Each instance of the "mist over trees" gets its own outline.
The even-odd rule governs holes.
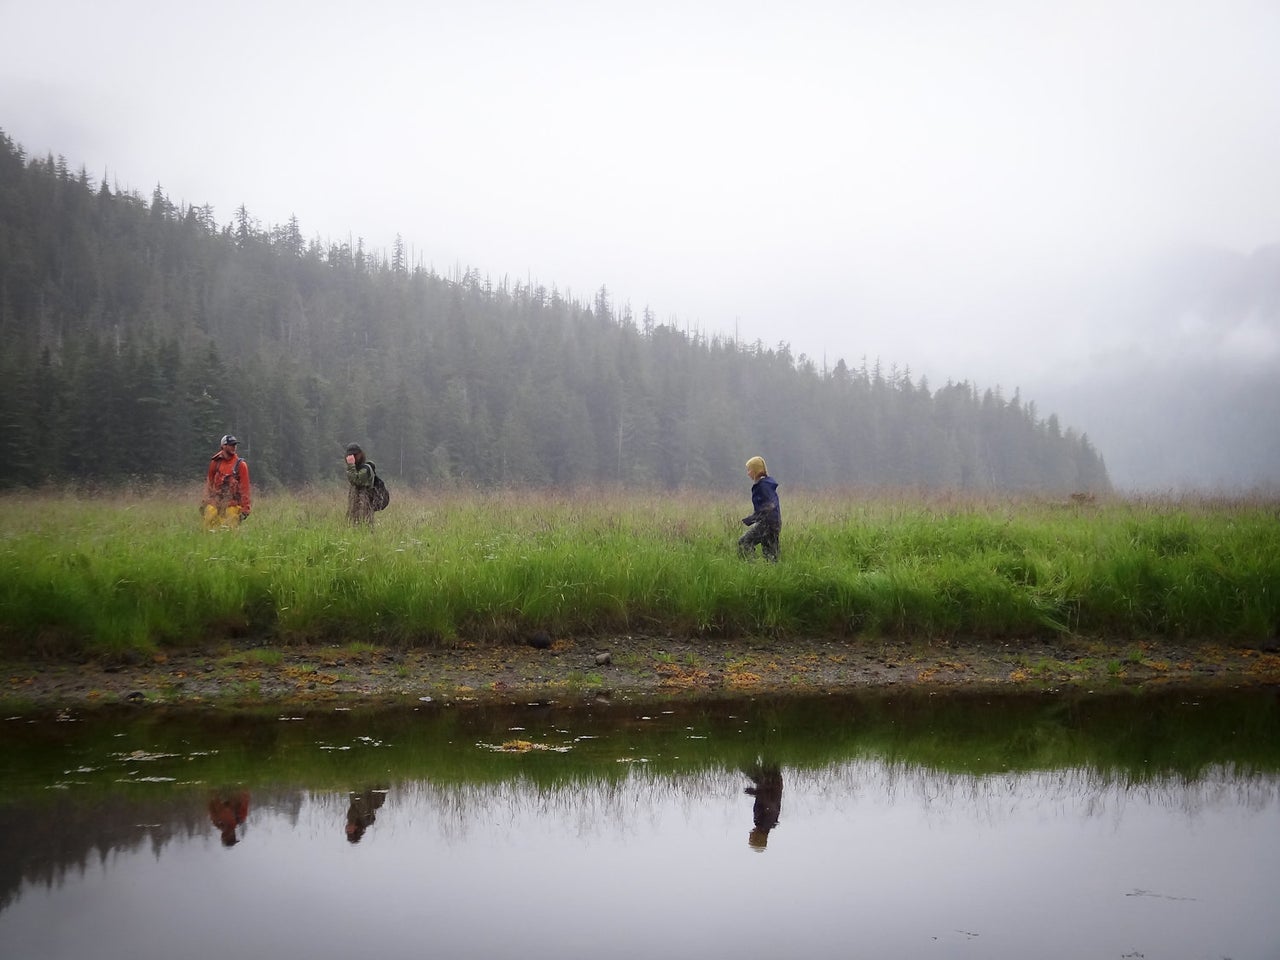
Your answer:
[[[354,243],[305,239],[298,220],[265,228],[242,206],[222,225],[209,207],[174,205],[158,185],[149,198],[108,187],[60,158],[32,158],[0,132],[0,486],[115,481],[136,477],[189,481],[200,478],[222,432],[235,432],[259,484],[299,485],[337,475],[345,443],[360,441],[385,477],[409,484],[441,483],[706,487],[741,485],[744,459],[762,453],[784,484],[809,487],[889,486],[974,491],[1101,492],[1111,488],[1105,466],[1089,440],[1022,398],[961,382],[937,387],[876,363],[822,365],[782,343],[772,346],[687,330],[613,302],[603,286],[587,304],[555,289],[461,270],[448,277],[412,263],[400,238],[389,255]]]
[[[1091,327],[1124,333],[1095,348],[1088,366],[1064,370],[1035,384],[1036,394],[1070,421],[1090,423],[1090,437],[1106,455],[1109,476],[1117,488],[1152,491],[1260,491],[1280,489],[1280,337],[1280,244],[1271,244],[1246,253],[1203,246],[1179,248],[1131,264],[1102,289],[1072,305]]]

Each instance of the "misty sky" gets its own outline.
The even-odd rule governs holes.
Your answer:
[[[389,250],[398,232],[420,262],[447,274],[459,265],[559,287],[588,302],[602,283],[638,316],[647,304],[660,320],[792,348],[821,362],[868,357],[928,375],[934,387],[954,378],[1036,395],[1036,383],[1152,336],[1080,305],[1139,260],[1168,246],[1213,245],[1245,253],[1280,240],[1280,11],[1277,0],[1117,0],[1053,3],[1030,0],[797,0],[793,3],[535,0],[160,3],[0,0],[0,128],[32,154],[61,153],[73,167],[148,197],[158,182],[175,203],[210,204],[222,224],[242,202],[265,227],[298,215],[305,235]],[[1280,343],[1264,331],[1257,351],[1280,359]]]

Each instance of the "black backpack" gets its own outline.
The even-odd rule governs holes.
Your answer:
[[[381,477],[377,475],[375,464],[371,461],[366,461],[373,474],[374,478],[370,496],[371,506],[374,511],[380,511],[386,508],[390,501],[390,493]]]

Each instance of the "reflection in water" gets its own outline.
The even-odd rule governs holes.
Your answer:
[[[370,788],[359,792],[353,792],[350,797],[345,830],[347,839],[351,843],[358,843],[366,831],[376,821],[376,811],[384,804],[388,790],[384,788]]]
[[[1267,905],[1280,881],[1280,777],[1219,770],[1192,784],[1168,777],[1134,786],[1078,770],[992,776],[956,775],[869,759],[813,769],[762,762],[751,768],[753,834],[780,822],[777,786],[787,783],[786,842],[773,844],[767,865],[743,847],[743,769],[674,775],[631,764],[620,782],[600,778],[548,787],[520,777],[486,784],[394,781],[393,817],[382,792],[303,791],[294,805],[254,789],[252,842],[221,858],[205,836],[169,829],[165,845],[94,850],[101,822],[79,820],[84,859],[53,883],[25,884],[0,916],[0,956],[79,960],[104,943],[109,955],[170,960],[177,930],[184,960],[218,960],[248,940],[259,947],[254,956],[419,956],[428,935],[434,956],[498,959],[566,956],[701,958],[722,956],[1023,958],[1127,955],[1273,957],[1280,927]],[[334,841],[338,822],[369,830],[369,814],[381,815],[359,845]],[[240,919],[223,930],[207,916],[210,884],[217,884],[220,912]],[[766,924],[742,924],[743,905],[768,914]],[[854,870],[850,850],[875,869]],[[65,838],[65,820],[42,833]],[[39,830],[38,812],[25,821]]]
[[[776,764],[759,762],[753,768],[743,771],[753,782],[752,786],[745,788],[745,793],[754,796],[753,811],[753,820],[754,826],[749,835],[749,844],[753,849],[764,850],[767,845],[769,832],[779,823],[783,785],[780,767]]]
[[[240,721],[228,731],[155,713],[91,725],[8,725],[0,753],[0,956],[66,960],[101,954],[170,960],[178,940],[185,960],[216,960],[251,943],[258,956],[482,956],[495,960],[549,956],[701,958],[732,955],[1022,958],[1028,956],[1276,956],[1280,919],[1269,904],[1280,881],[1280,713],[1273,696],[1219,702],[1177,699],[872,701],[650,710],[495,712],[454,708],[383,716],[338,712]],[[787,791],[786,831],[766,862],[755,856],[780,824],[783,778]],[[556,748],[497,754],[483,746],[513,737]],[[214,835],[243,839],[252,791],[252,841],[221,857]],[[749,849],[743,850],[744,789],[753,799]],[[743,904],[767,912],[767,923],[742,924]]]
[[[232,791],[224,791],[214,794],[209,801],[209,814],[212,825],[219,830],[223,846],[230,847],[239,842],[238,828],[244,824],[247,818],[249,803],[249,794],[247,790],[240,789]]]

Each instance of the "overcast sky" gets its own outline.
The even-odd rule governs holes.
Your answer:
[[[738,0],[526,0],[223,1],[201,5],[141,0],[0,0],[0,128],[31,153],[63,154],[74,168],[148,196],[158,182],[175,203],[210,204],[222,224],[242,202],[265,227],[299,217],[304,234],[389,250],[398,232],[419,261],[447,273],[457,265],[559,287],[588,302],[603,283],[618,304],[707,331],[791,345],[819,361],[868,357],[926,374],[935,388],[948,378],[1032,392],[1047,364],[1084,363],[1101,342],[1123,346],[1126,332],[1062,315],[1080,278],[1111,279],[1135,258],[1171,244],[1212,244],[1246,253],[1280,239],[1280,4],[1277,0],[801,0],[769,4]]]

